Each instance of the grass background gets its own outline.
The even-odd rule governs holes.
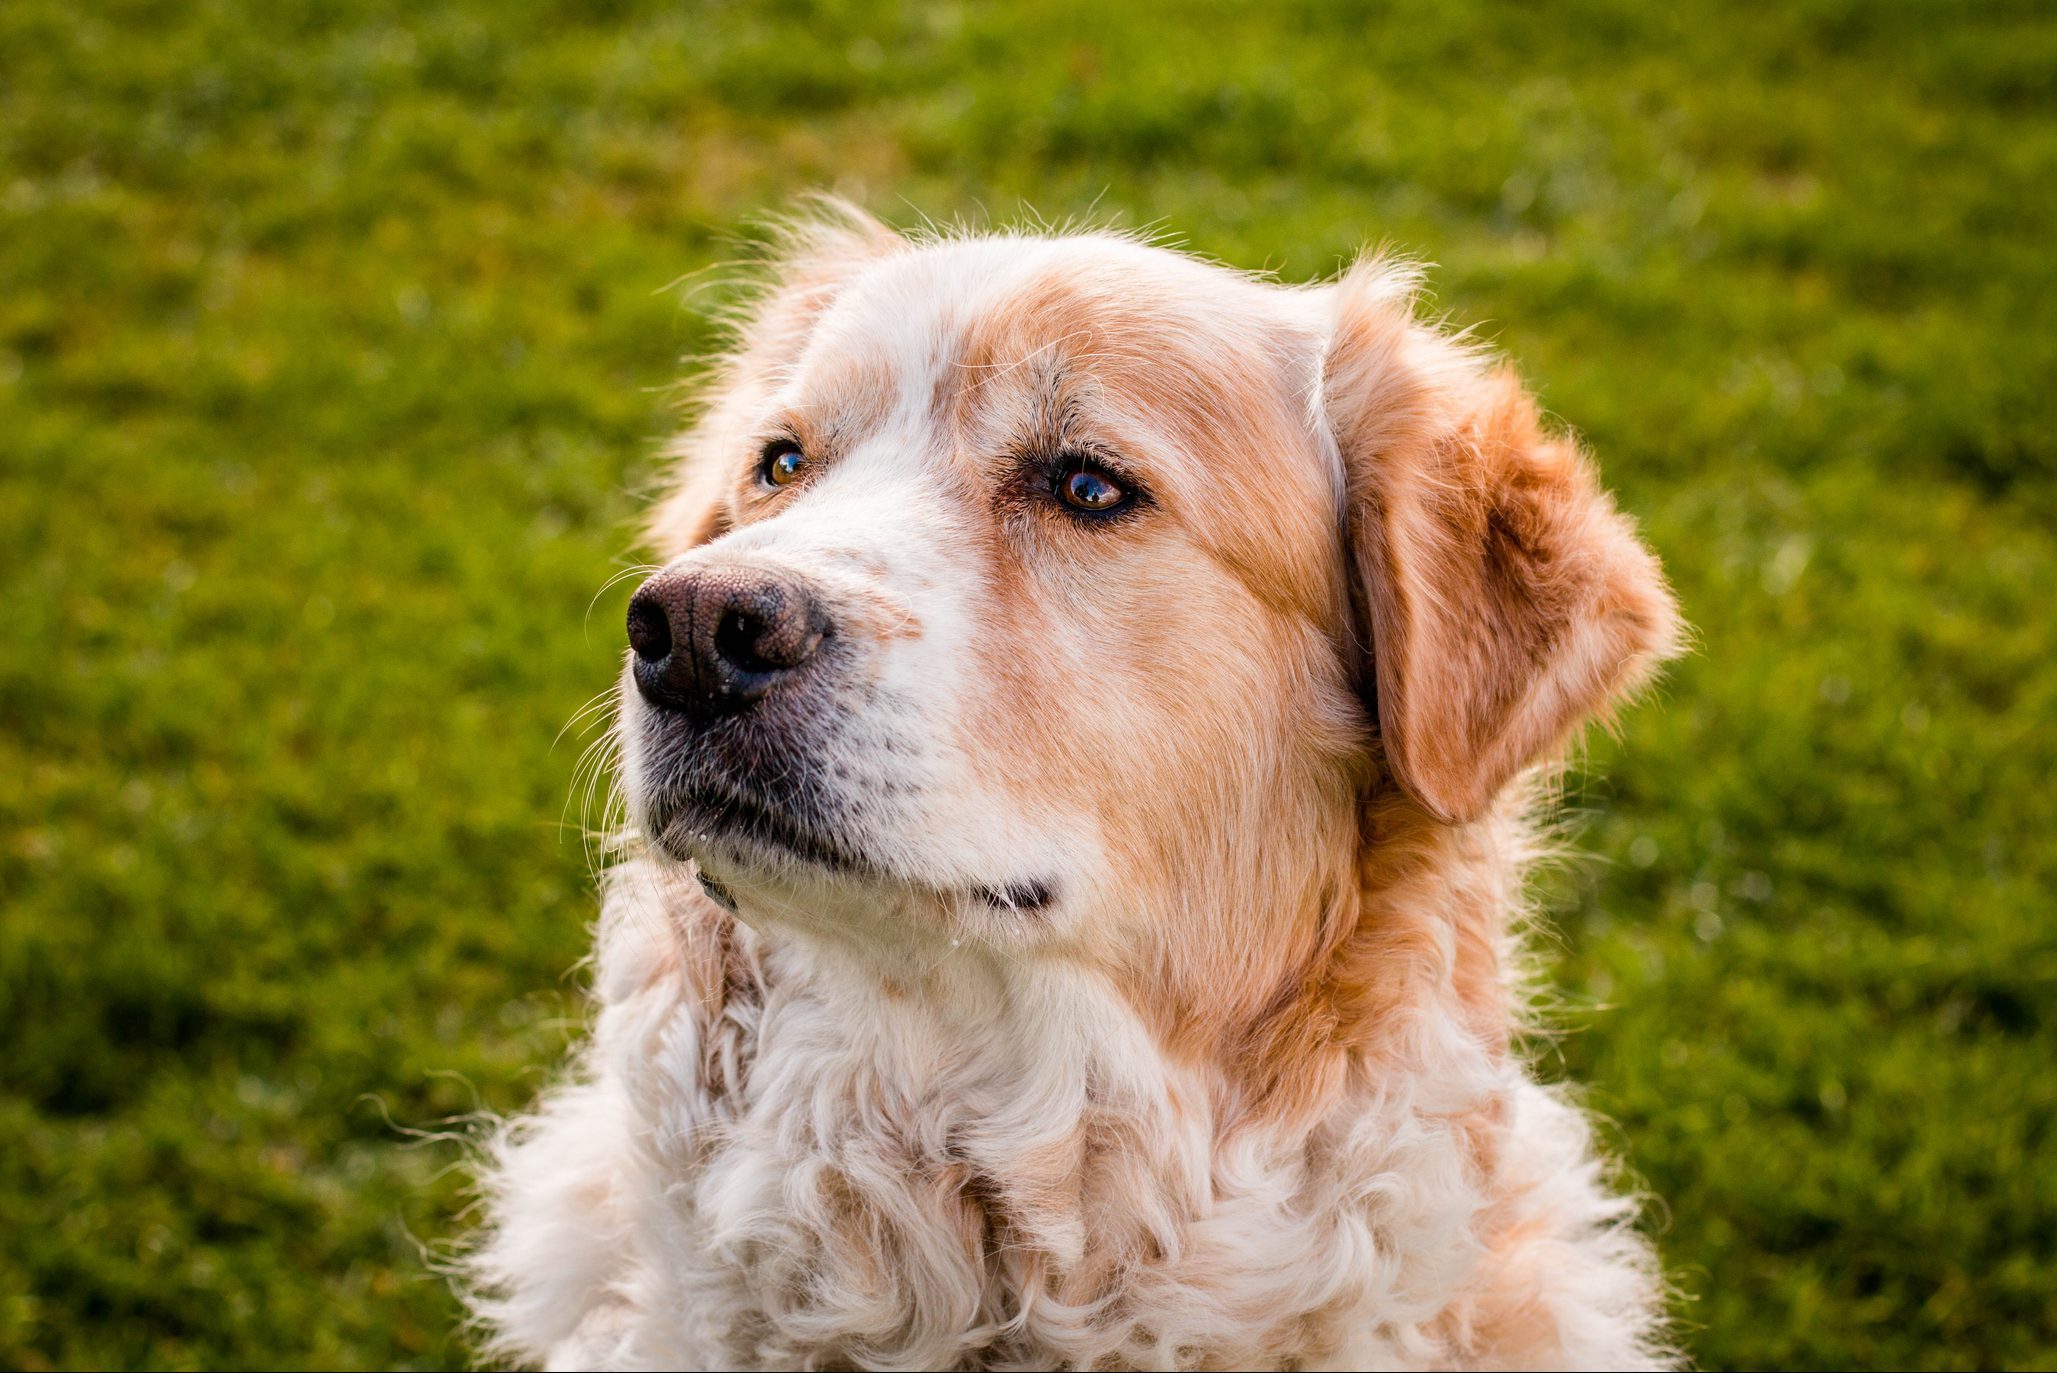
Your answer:
[[[2057,25],[2047,4],[1619,2],[1137,5],[139,2],[0,4],[0,1366],[449,1366],[468,1358],[451,1298],[420,1257],[461,1230],[457,1147],[406,1132],[526,1099],[568,1039],[592,896],[580,842],[559,825],[579,747],[552,738],[615,666],[626,585],[593,595],[623,558],[680,356],[706,344],[705,299],[669,288],[800,188],[838,185],[889,217],[1094,213],[1167,228],[1204,253],[1304,279],[1383,238],[1438,259],[1439,303],[1516,354],[1554,409],[1581,427],[1668,564],[1704,642],[1576,793],[1597,859],[1556,880],[1554,971],[1572,1029],[1552,1054],[1616,1123],[1619,1148],[1664,1204],[1653,1217],[1695,1359],[1710,1366],[2022,1367],[2057,1362],[2057,952],[2050,903],[2057,872],[2057,334],[2050,269],[2057,202]]]

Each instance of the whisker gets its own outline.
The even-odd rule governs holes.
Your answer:
[[[616,689],[611,686],[598,693],[569,718],[552,741],[550,747],[553,751],[566,734],[586,723],[597,714],[601,714],[613,708],[616,703]]]
[[[584,619],[589,624],[591,614],[599,599],[611,588],[627,578],[640,575],[648,575],[662,570],[662,564],[639,563],[629,565],[607,578],[594,593],[586,609]]]

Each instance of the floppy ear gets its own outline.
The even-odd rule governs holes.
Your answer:
[[[1414,319],[1415,273],[1407,268],[1375,260],[1357,265],[1333,289],[1333,331],[1323,371],[1323,404],[1343,461],[1350,546],[1360,613],[1369,626],[1377,718],[1388,766],[1401,786],[1439,820],[1477,819],[1514,775],[1559,747],[1586,719],[1604,715],[1678,648],[1677,612],[1656,560],[1598,483],[1594,469],[1570,438],[1543,431],[1533,403],[1513,371]]]
[[[758,405],[800,356],[819,317],[847,282],[867,265],[908,245],[897,233],[858,207],[825,195],[775,227],[760,285],[724,323],[730,346],[717,357],[698,390],[698,418],[666,451],[673,461],[671,487],[654,509],[648,527],[649,541],[665,561],[729,531],[740,456],[736,448]]]

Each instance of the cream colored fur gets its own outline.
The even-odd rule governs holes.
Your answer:
[[[741,918],[703,896],[690,861],[634,836],[607,877],[594,984],[597,1018],[570,1078],[493,1140],[469,1292],[495,1355],[562,1368],[1632,1368],[1668,1363],[1658,1269],[1575,1106],[1532,1079],[1518,1049],[1527,783],[1508,778],[1647,672],[1675,633],[1657,571],[1565,441],[1543,436],[1476,355],[1411,322],[1408,287],[1390,272],[1329,294],[1287,291],[1109,238],[913,245],[852,217],[812,233],[744,330],[658,538],[676,560],[757,559],[803,568],[884,624],[874,670],[921,729],[912,811],[868,810],[858,833],[907,888],[714,857]],[[1048,572],[1020,581],[984,572],[936,474],[904,486],[950,373],[946,323],[1012,311],[1062,345],[1072,335],[1020,303],[1053,267],[1115,283],[1084,307],[1076,368],[1110,365],[1122,290],[1184,292],[1236,311],[1287,381],[1244,378],[1206,403],[1285,417],[1249,424],[1311,474],[1259,533],[1281,546],[1276,565],[1218,551],[1236,530],[1129,548],[1139,560],[1186,559],[1184,641],[1211,670],[1156,709],[1151,676],[1099,672],[1062,580],[1113,543],[1040,545]],[[750,506],[727,478],[750,412],[880,355],[901,384],[875,433],[790,506]],[[1178,795],[1139,794],[1136,765],[1021,773],[979,751],[1046,753],[1050,737],[986,699],[975,640],[994,653],[1050,657],[1088,708],[1101,703],[1192,780]],[[1381,729],[1419,776],[1394,769],[1365,709],[1364,607],[1372,624],[1418,653],[1457,652],[1472,614],[1509,627],[1463,664],[1380,662]],[[936,893],[981,874],[1057,873],[1062,897],[1033,930]],[[1192,408],[1103,373],[1098,391],[1145,454]],[[629,691],[623,725],[632,813],[655,765],[636,741],[652,724]],[[992,596],[1049,599],[1048,640],[1020,644]],[[1395,496],[1416,528],[1346,529]],[[1487,524],[1520,545],[1509,555],[1463,551]],[[1157,469],[1165,520],[1191,473]],[[1492,756],[1467,773],[1465,739],[1489,739]],[[1437,499],[1476,510],[1437,524]],[[1397,385],[1419,413],[1393,418]]]

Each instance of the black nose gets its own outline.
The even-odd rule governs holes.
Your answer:
[[[804,666],[815,654],[831,625],[819,601],[799,581],[756,569],[721,567],[659,573],[637,590],[628,607],[627,630],[635,658],[633,673],[639,691],[651,704],[705,722],[743,710],[765,694],[781,678]]]

